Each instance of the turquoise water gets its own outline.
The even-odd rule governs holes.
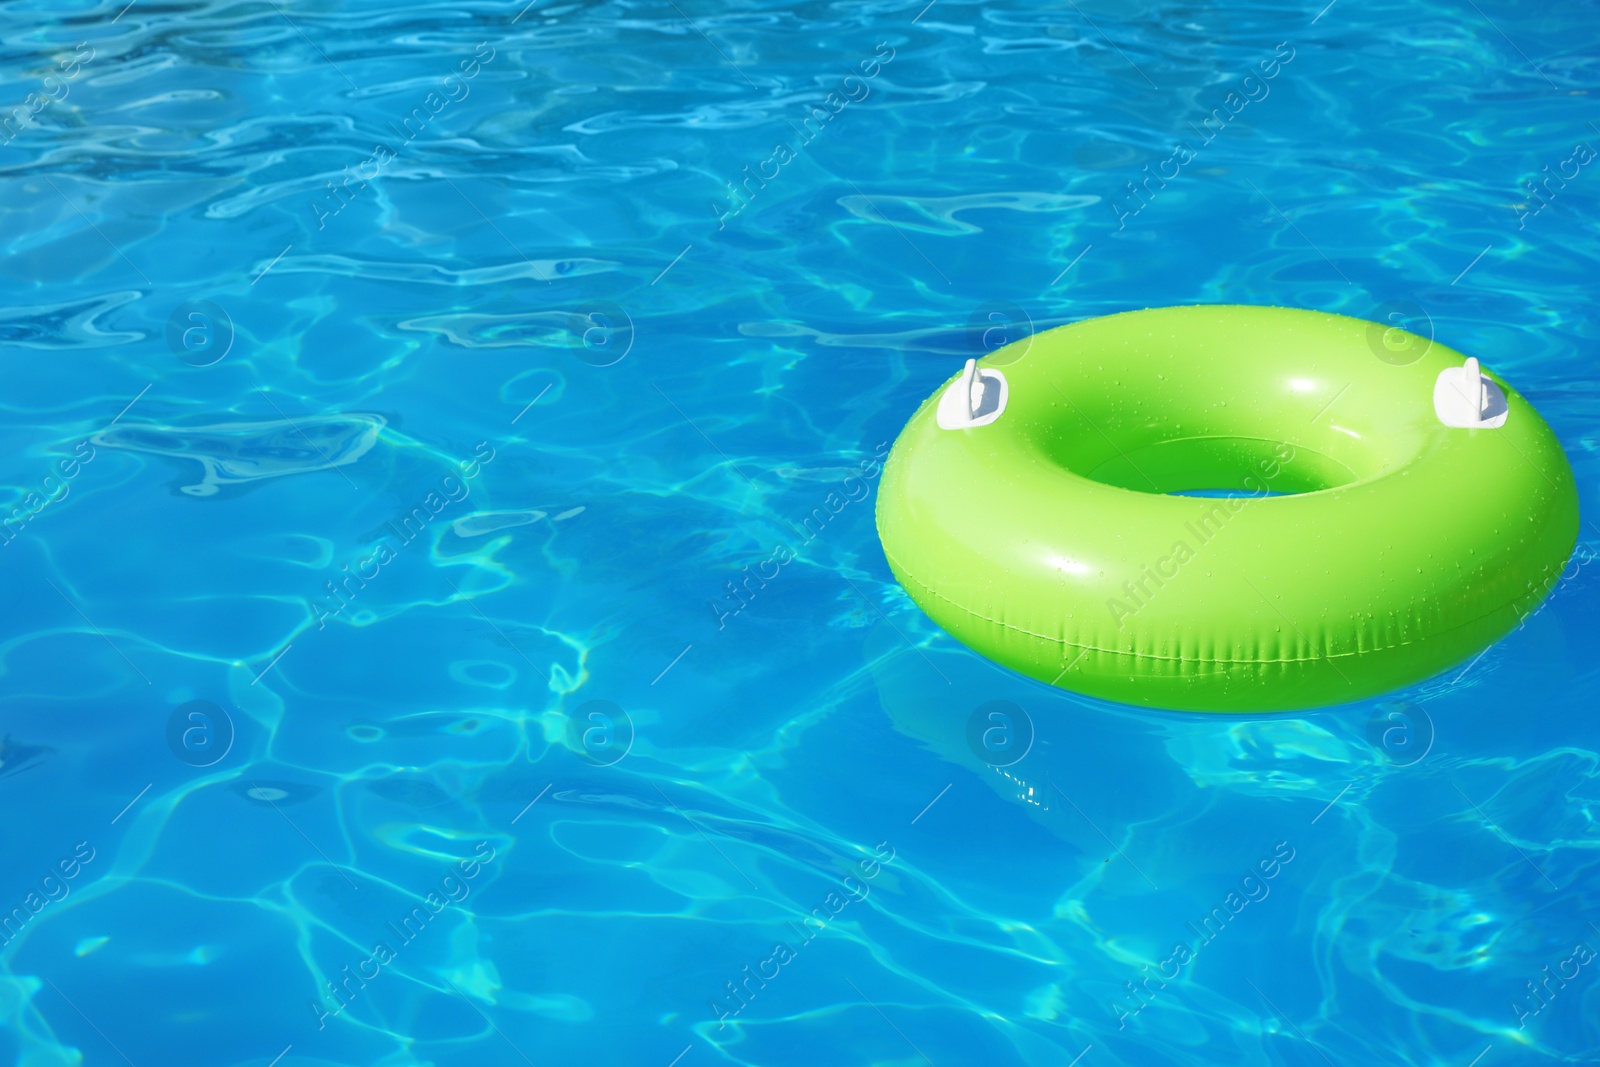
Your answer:
[[[891,580],[872,527],[877,461],[916,405],[969,356],[1039,328],[1133,308],[1197,302],[1279,303],[1399,323],[1480,358],[1535,402],[1567,447],[1589,513],[1596,474],[1596,6],[1337,2],[1332,5],[853,3],[114,3],[97,7],[35,0],[0,8],[0,358],[5,629],[0,635],[0,1061],[19,1064],[675,1065],[1523,1064],[1600,1062],[1600,731],[1596,727],[1595,525],[1545,608],[1471,664],[1378,702],[1305,714],[1230,719],[1129,710],[1046,688],[979,659],[932,625]]]

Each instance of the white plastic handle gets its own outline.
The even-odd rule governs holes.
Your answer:
[[[1468,411],[1475,417],[1475,421],[1481,422],[1486,398],[1479,361],[1474,357],[1468,357],[1460,373],[1461,388],[1468,404]]]
[[[1491,429],[1503,426],[1508,414],[1508,405],[1503,392],[1494,382],[1482,374],[1480,363],[1476,358],[1468,357],[1463,366],[1447,368],[1440,372],[1436,380],[1433,399],[1436,416],[1444,426],[1455,428]]]
[[[968,359],[964,367],[962,380],[963,394],[967,399],[967,419],[975,419],[982,407],[985,388],[982,377],[977,373],[976,359]]]
[[[961,374],[941,395],[936,410],[937,425],[943,429],[965,429],[988,425],[998,419],[1005,409],[1009,394],[1008,383],[1003,373],[996,369],[979,369],[975,359],[968,359]]]

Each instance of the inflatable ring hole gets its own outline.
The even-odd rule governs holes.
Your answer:
[[[1077,472],[1096,482],[1130,490],[1155,494],[1257,497],[1295,495],[1342,487],[1360,480],[1357,472],[1339,461],[1309,447],[1286,442],[1236,437],[1205,437],[1161,441],[1126,450],[1089,470]]]

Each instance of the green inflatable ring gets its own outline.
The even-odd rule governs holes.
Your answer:
[[[876,513],[888,565],[911,597],[931,618],[967,646],[1020,673],[1087,695],[1144,706],[1214,712],[1290,710],[1358,700],[1427,678],[1475,655],[1519,624],[1551,590],[1577,540],[1578,504],[1572,472],[1555,434],[1524,398],[1461,354],[1416,335],[1339,315],[1271,307],[1197,306],[1134,311],[1060,327],[1001,348],[947,383],[912,416],[886,461]]]

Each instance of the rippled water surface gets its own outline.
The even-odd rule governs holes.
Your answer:
[[[0,650],[0,1061],[19,1064],[702,1065],[1524,1064],[1600,1062],[1600,749],[1595,567],[1574,563],[1546,606],[1474,663],[1380,701],[1304,714],[1230,718],[1129,710],[1029,682],[970,653],[929,622],[890,578],[872,523],[878,459],[921,399],[995,338],[1132,308],[1203,302],[1279,304],[1402,322],[1482,359],[1537,404],[1569,452],[1587,515],[1595,490],[1599,11],[1593,3],[1133,3],[405,2],[32,2],[0,6],[0,493],[4,493]],[[1024,758],[999,769],[972,716],[1008,700]],[[1577,559],[1592,560],[1600,529],[1584,524]]]

